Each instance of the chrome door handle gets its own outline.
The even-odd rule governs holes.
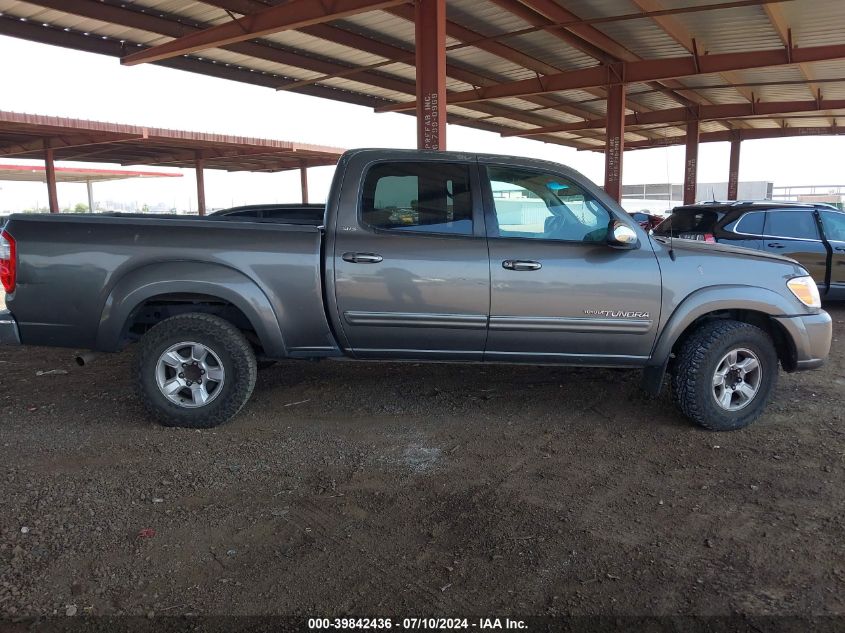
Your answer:
[[[539,262],[526,260],[504,260],[502,263],[502,267],[507,270],[520,271],[532,271],[541,269],[543,265]]]
[[[383,261],[383,257],[377,254],[371,253],[363,253],[347,252],[342,255],[343,260],[350,263],[366,263],[368,264],[379,263]]]

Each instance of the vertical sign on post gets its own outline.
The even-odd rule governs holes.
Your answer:
[[[417,0],[415,7],[415,33],[417,144],[419,149],[446,150],[446,89],[445,0]]]
[[[622,193],[622,178],[624,143],[625,117],[625,87],[624,83],[608,86],[607,102],[606,146],[605,151],[605,180],[604,187],[606,192],[617,201],[621,201]]]
[[[731,142],[729,167],[728,190],[728,200],[738,200],[739,171],[741,139],[736,137]]]
[[[697,165],[699,142],[699,122],[696,118],[687,122],[685,170],[684,177],[684,205],[691,204],[696,202],[697,180]]]

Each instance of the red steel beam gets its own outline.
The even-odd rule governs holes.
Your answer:
[[[44,141],[45,159],[45,170],[48,193],[49,209],[50,213],[60,213],[57,194],[57,185],[54,160],[54,150],[50,146],[49,141]]]
[[[830,45],[784,49],[724,53],[622,62],[563,72],[529,79],[507,82],[494,86],[453,93],[450,97],[450,102],[457,105],[495,99],[545,94],[559,91],[604,86],[622,82],[630,84],[730,71],[772,67],[845,58],[845,44]],[[408,110],[417,107],[413,101],[377,108],[379,112]]]
[[[834,136],[845,135],[845,126],[816,126],[814,127],[792,127],[739,129],[700,133],[699,138],[700,143],[740,141],[808,136]],[[646,149],[676,145],[684,145],[686,141],[686,135],[677,135],[660,139],[648,139],[636,141],[628,141],[625,146],[625,150]],[[604,151],[604,146],[591,147],[588,151]]]
[[[607,145],[605,149],[605,174],[604,187],[606,192],[617,202],[621,202],[622,190],[622,177],[624,150],[625,110],[625,94],[626,88],[624,84],[615,84],[608,89],[607,112]]]
[[[416,88],[417,144],[418,149],[446,150],[446,38],[445,19],[446,11],[445,0],[417,0],[415,7]]]
[[[728,188],[727,196],[729,200],[738,200],[738,195],[739,173],[741,143],[741,139],[733,139],[731,143],[729,165]]]
[[[685,163],[683,195],[685,205],[695,203],[696,196],[698,164],[699,136],[699,122],[695,120],[687,123]]]
[[[325,3],[312,0],[291,0],[286,3],[264,9],[220,25],[210,27],[201,31],[180,37],[170,42],[128,55],[121,59],[121,63],[128,65],[158,61],[199,51],[253,39],[261,36],[304,27],[347,17],[372,10],[389,8],[407,2],[407,0],[335,0],[329,4],[331,8],[326,8]]]
[[[845,99],[840,100],[822,100],[775,102],[765,102],[707,105],[693,107],[673,108],[649,112],[634,113],[626,116],[625,120],[626,126],[683,123],[695,120],[702,121],[732,119],[745,117],[845,109]],[[605,127],[605,118],[596,118],[585,121],[503,133],[504,137],[515,136],[529,136],[561,132],[571,132]]]

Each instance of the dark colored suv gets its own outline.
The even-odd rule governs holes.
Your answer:
[[[721,202],[705,203],[675,208],[670,217],[653,230],[655,235],[709,242],[716,242],[761,250],[790,257],[798,261],[810,272],[817,284],[823,298],[830,300],[845,300],[845,212],[830,206],[766,201],[762,202]]]

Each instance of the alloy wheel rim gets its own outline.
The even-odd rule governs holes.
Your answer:
[[[730,351],[723,356],[717,365],[712,381],[712,392],[717,405],[724,410],[733,412],[743,409],[753,401],[759,392],[762,378],[762,369],[758,356],[748,348],[738,348]]]
[[[210,348],[200,343],[185,341],[170,346],[160,356],[156,364],[156,382],[161,393],[171,402],[183,408],[196,408],[207,406],[221,393],[225,380],[225,370],[218,355]]]

